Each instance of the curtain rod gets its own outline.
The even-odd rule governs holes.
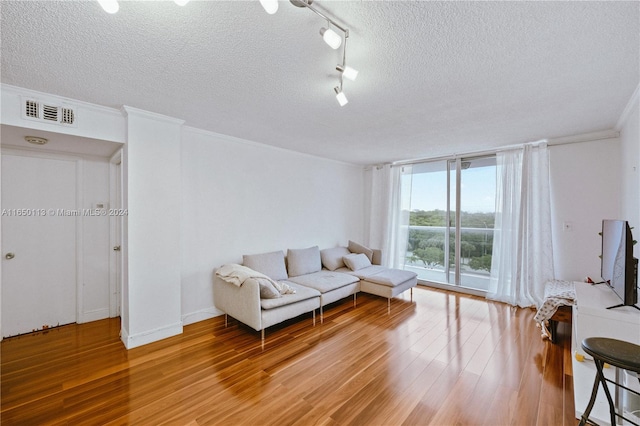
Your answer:
[[[611,130],[604,131],[580,135],[558,138],[543,139],[538,141],[523,143],[508,145],[477,151],[471,151],[463,153],[455,153],[436,157],[432,157],[386,163],[392,167],[416,164],[433,161],[455,159],[461,157],[490,155],[505,150],[519,148],[532,144],[538,144],[546,141],[548,147],[587,142],[591,142],[609,139],[619,137],[619,132]],[[373,165],[374,167],[379,165]]]

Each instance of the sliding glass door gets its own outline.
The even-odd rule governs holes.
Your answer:
[[[412,166],[409,235],[404,268],[418,272],[418,278],[425,281],[458,286],[479,290],[487,290],[491,265],[495,208],[496,168],[495,156],[486,156],[442,160],[417,164]]]
[[[446,283],[450,282],[449,272],[450,268],[449,259],[449,239],[450,231],[448,226],[449,212],[448,206],[449,194],[449,186],[448,165],[446,161],[438,161],[413,165],[411,183],[411,201],[409,225],[409,232],[405,264],[405,269],[411,269],[418,273],[419,279],[430,281]]]

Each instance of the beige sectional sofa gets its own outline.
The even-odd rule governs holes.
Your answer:
[[[353,295],[355,304],[357,292],[361,291],[388,298],[388,310],[390,310],[390,299],[418,284],[416,274],[412,272],[380,266],[381,252],[377,250],[372,250],[350,241],[348,247],[339,247],[321,250],[316,246],[304,249],[288,249],[286,258],[282,251],[243,256],[243,266],[257,273],[245,279],[240,286],[219,273],[224,267],[216,272],[214,282],[214,304],[220,311],[261,332],[263,341],[265,328],[309,312],[313,312],[313,321],[315,326],[315,310],[319,308],[323,320],[323,307],[338,300]],[[271,284],[293,290],[283,293],[275,291]]]

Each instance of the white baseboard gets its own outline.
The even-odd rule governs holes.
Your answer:
[[[110,317],[110,313],[108,307],[103,309],[99,309],[91,311],[85,312],[80,313],[77,323],[84,323],[98,320],[105,319]]]
[[[195,323],[201,321],[213,318],[224,314],[223,312],[217,309],[212,307],[213,308],[208,308],[182,315],[182,321],[183,325],[187,325]]]
[[[125,329],[121,326],[120,333],[120,338],[123,343],[124,343],[125,347],[126,349],[127,347],[127,343],[129,338],[127,330]]]
[[[160,340],[177,335],[182,334],[183,330],[182,323],[174,323],[174,324],[132,335],[128,335],[125,329],[121,329],[121,339],[127,349],[131,349],[137,347]]]

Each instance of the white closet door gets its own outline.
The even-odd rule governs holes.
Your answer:
[[[80,218],[74,215],[77,211],[77,165],[76,161],[2,154],[2,323],[2,335],[6,337],[64,324],[76,322],[77,272],[77,224]]]

